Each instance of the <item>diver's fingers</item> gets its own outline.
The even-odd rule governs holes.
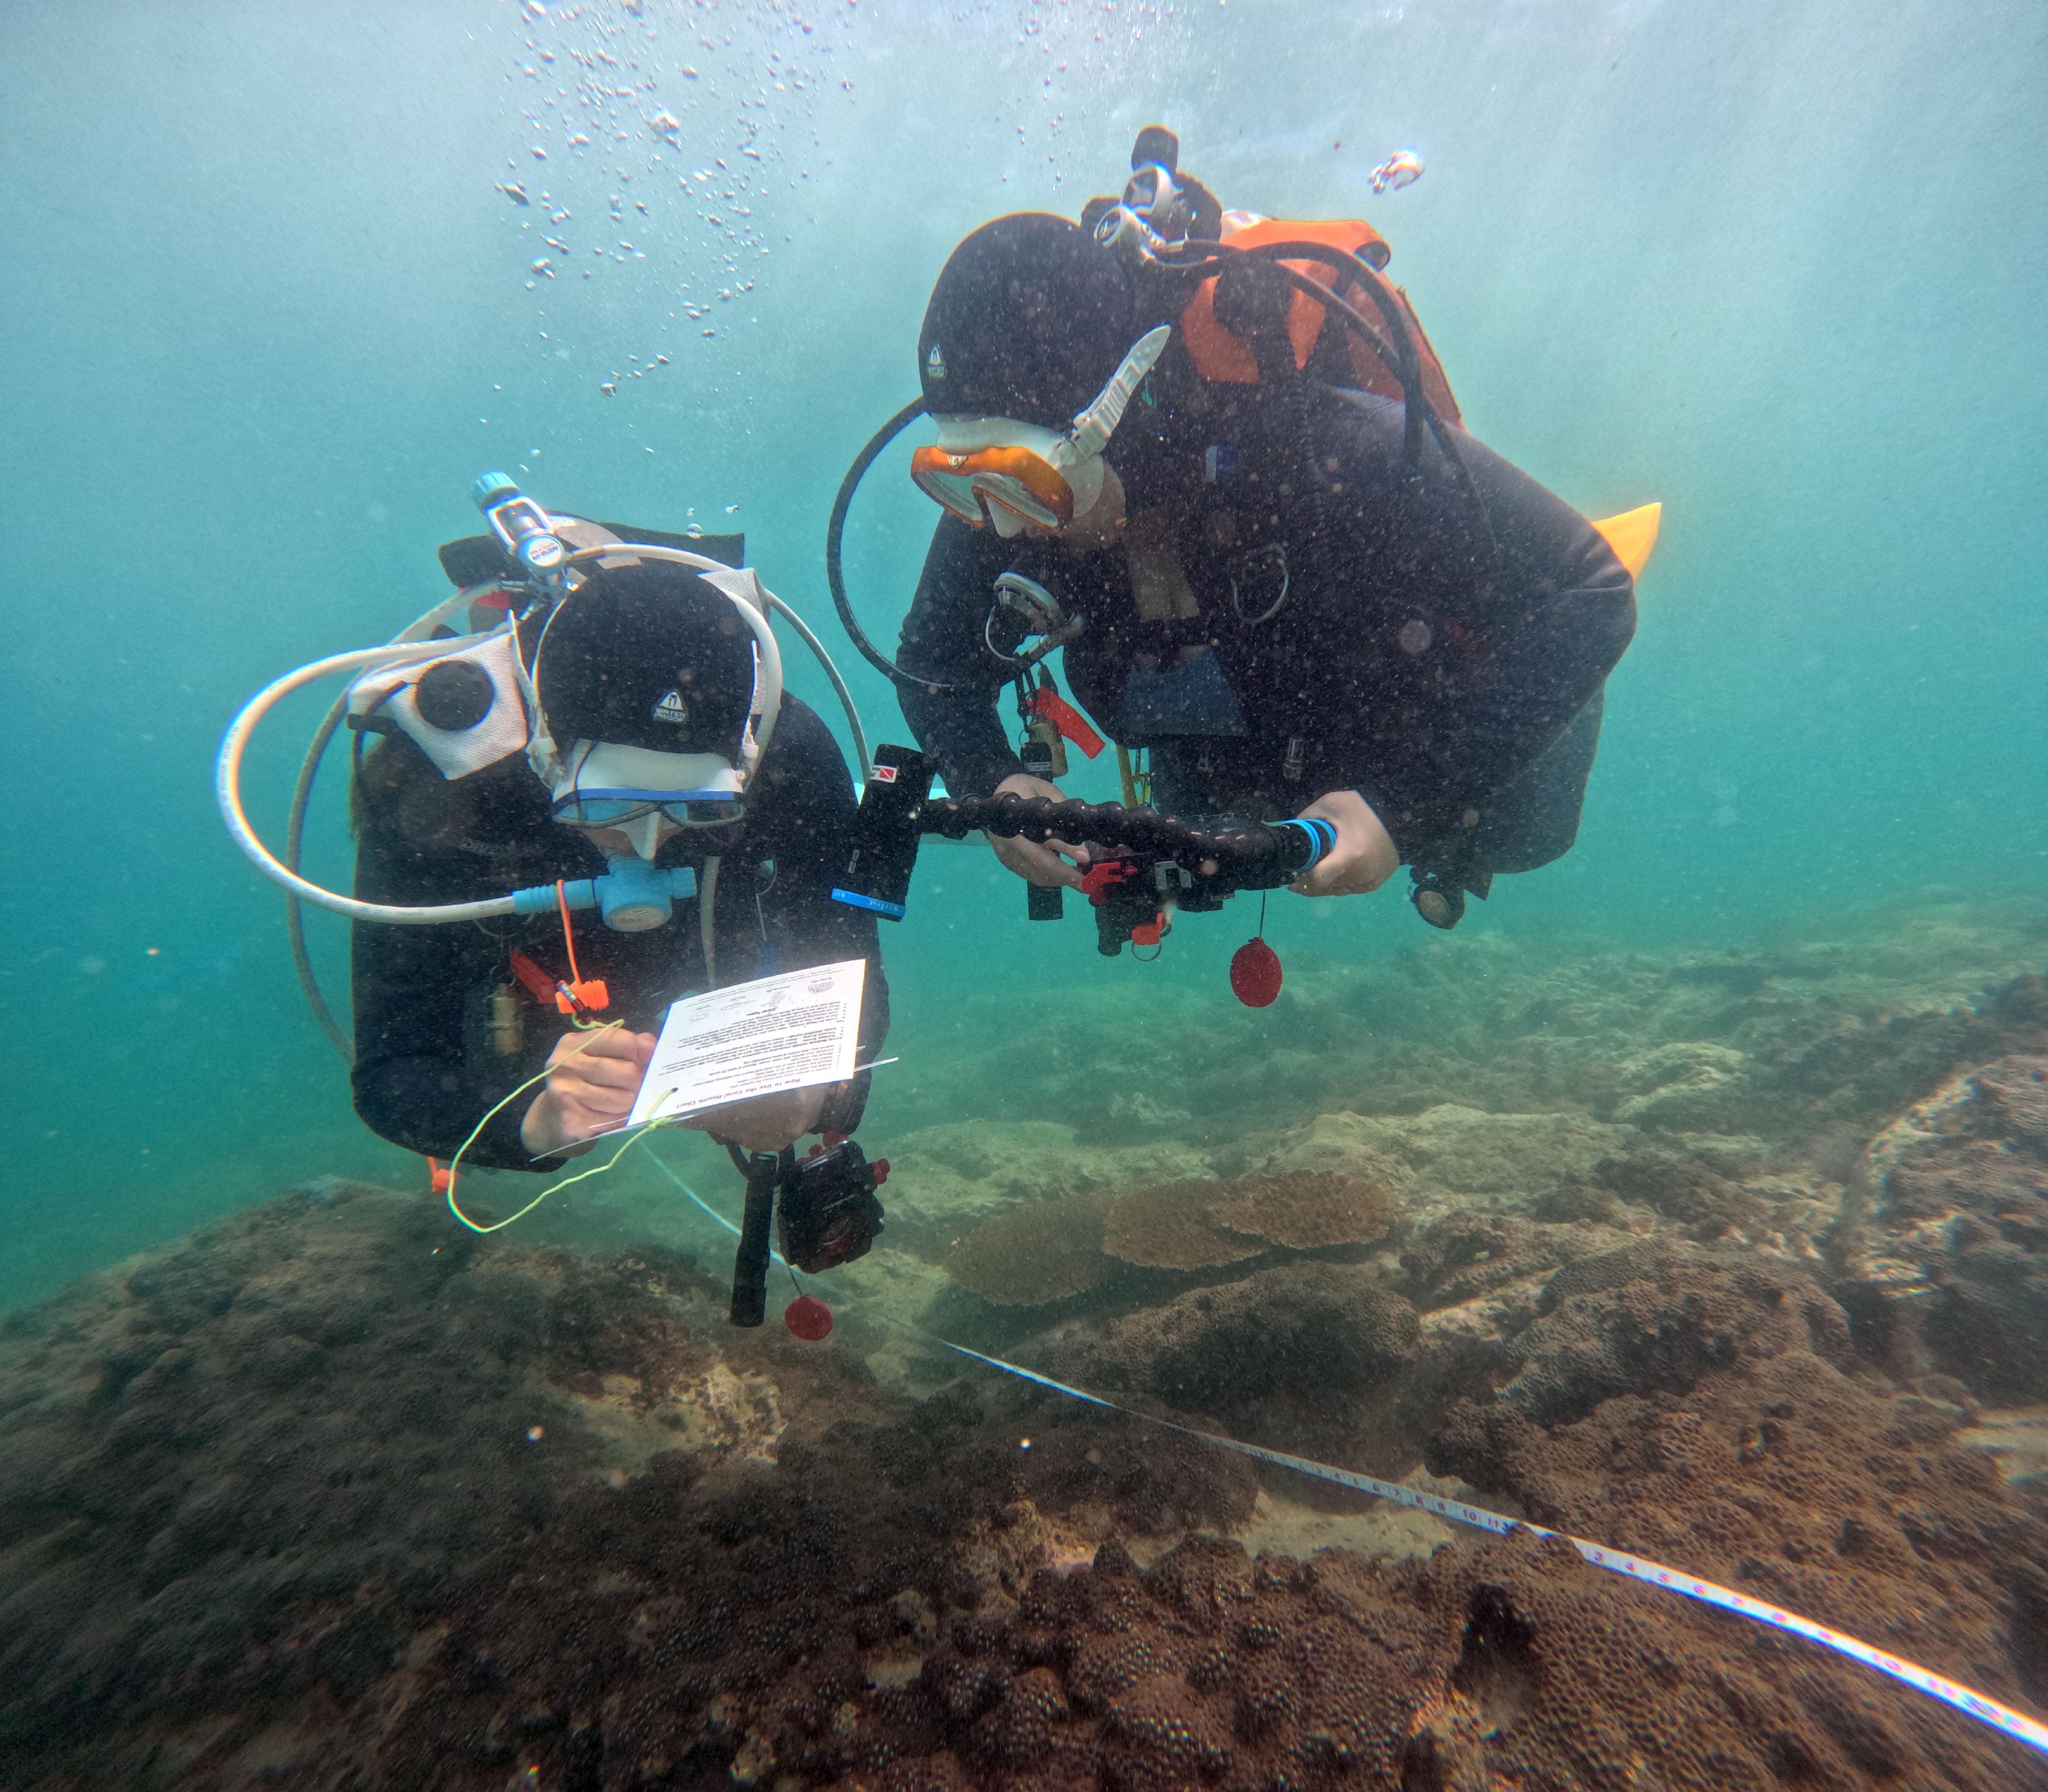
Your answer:
[[[612,1090],[636,1090],[642,1078],[643,1068],[638,1058],[593,1057],[577,1060],[562,1068],[562,1073],[588,1087]]]
[[[1001,863],[1020,877],[1041,887],[1057,886],[1080,887],[1081,875],[1052,850],[1045,846],[1014,838],[990,836],[990,844]]]
[[[656,1043],[653,1035],[630,1032],[623,1029],[612,1029],[595,1034],[566,1036],[562,1045],[557,1047],[557,1056],[566,1056],[578,1043],[588,1041],[583,1050],[576,1053],[576,1062],[591,1064],[604,1062],[629,1063],[644,1068]]]
[[[1085,844],[1074,844],[1055,839],[1049,839],[1044,844],[1047,848],[1080,864],[1088,863],[1090,859],[1090,848]]]

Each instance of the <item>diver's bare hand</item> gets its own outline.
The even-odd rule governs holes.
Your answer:
[[[1325,794],[1299,813],[1301,819],[1328,820],[1336,829],[1336,843],[1329,852],[1289,886],[1297,893],[1312,896],[1337,896],[1375,890],[1398,867],[1399,853],[1389,833],[1370,805],[1356,791],[1344,790]]]
[[[1088,863],[1088,846],[1053,840],[1041,844],[1019,838],[985,836],[1001,863],[1035,886],[1080,887],[1083,876],[1076,867]],[[1009,775],[997,785],[995,795],[1015,794],[1023,797],[1045,797],[1057,802],[1066,800],[1065,793],[1049,781],[1022,773]]]
[[[629,1115],[657,1041],[654,1036],[619,1029],[595,1034],[571,1033],[560,1039],[550,1055],[547,1082],[541,1095],[529,1107],[520,1127],[522,1142],[537,1156],[576,1145],[622,1125]]]
[[[820,1085],[743,1100],[693,1114],[680,1123],[687,1128],[708,1132],[753,1152],[778,1151],[816,1127],[832,1085]]]

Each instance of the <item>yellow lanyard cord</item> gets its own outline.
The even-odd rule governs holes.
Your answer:
[[[558,1190],[612,1167],[646,1134],[646,1127],[635,1132],[607,1162],[545,1187],[537,1197],[507,1218],[489,1224],[478,1224],[463,1212],[456,1199],[457,1172],[463,1156],[495,1116],[522,1092],[545,1080],[557,1065],[551,1064],[537,1074],[517,1086],[485,1112],[450,1162],[446,1198],[449,1211],[460,1223],[477,1234],[488,1234],[507,1227],[533,1210]],[[623,1022],[615,1021],[588,1026],[588,1036],[559,1061],[565,1063],[586,1049],[603,1034],[619,1028]]]

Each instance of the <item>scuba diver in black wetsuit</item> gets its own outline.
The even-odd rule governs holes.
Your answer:
[[[216,762],[216,798],[231,837],[288,895],[295,958],[314,1014],[351,1062],[357,1111],[382,1136],[426,1156],[456,1218],[480,1231],[456,1204],[455,1162],[544,1171],[626,1126],[668,1007],[682,997],[785,974],[743,999],[767,1005],[692,1041],[714,1074],[767,1092],[657,1119],[703,1131],[723,1143],[747,1181],[730,1313],[735,1325],[763,1324],[773,1232],[789,1268],[816,1273],[863,1255],[882,1228],[886,1160],[869,1161],[853,1138],[889,1013],[873,913],[832,900],[835,875],[856,847],[858,813],[847,765],[821,720],[785,692],[772,614],[784,618],[816,655],[844,707],[864,774],[869,749],[844,681],[804,620],[741,564],[741,538],[673,536],[548,513],[502,473],[484,474],[474,491],[492,533],[444,545],[440,561],[459,590],[387,643],[302,665],[250,699],[226,731]],[[239,786],[242,756],[262,719],[292,691],[339,672],[358,675],[317,731],[301,769],[282,862],[250,824]],[[342,724],[386,738],[359,762],[352,797],[359,836],[355,894],[344,896],[303,875],[298,864],[305,806],[325,747]],[[321,999],[297,925],[301,902],[352,921],[354,1047]],[[793,1334],[816,1340],[832,1327],[824,1304],[801,1294],[784,1317]],[[794,1142],[813,1131],[826,1137],[800,1160]],[[844,1079],[777,1091],[810,1072]],[[447,619],[465,611],[471,633],[452,634]]]
[[[448,930],[355,922],[352,957],[356,1046],[353,1077],[357,1111],[375,1132],[414,1151],[449,1158],[491,1104],[546,1061],[553,1068],[539,1095],[495,1116],[465,1153],[464,1162],[506,1168],[554,1168],[592,1135],[618,1127],[630,1109],[665,1008],[685,993],[820,964],[867,958],[862,1056],[871,1057],[886,1026],[886,999],[873,920],[828,900],[830,873],[845,851],[856,808],[848,770],[821,719],[794,697],[783,694],[758,768],[742,785],[737,769],[758,685],[753,642],[730,597],[688,569],[650,561],[599,570],[518,640],[559,763],[545,785],[519,755],[449,782],[401,731],[367,757],[357,783],[357,898],[400,906],[454,903],[487,890],[592,878],[626,855],[661,868],[691,867],[704,917],[625,933],[548,913]],[[685,1123],[755,1150],[776,1150],[811,1131],[852,1131],[864,1098],[864,1076],[844,1086],[802,1089],[707,1111]],[[625,1026],[588,1043],[556,1009],[563,985],[604,987],[601,1017]]]
[[[1179,173],[1172,134],[1154,126],[1141,135],[1123,201],[1092,201],[1080,226],[1046,214],[1000,217],[958,246],[933,289],[917,344],[924,401],[892,420],[891,435],[923,408],[937,423],[937,442],[915,452],[913,476],[943,507],[891,670],[910,727],[953,793],[1059,799],[1048,774],[1063,716],[1041,659],[1061,646],[1073,694],[1120,750],[1149,749],[1149,792],[1127,771],[1124,791],[1172,816],[1325,820],[1336,844],[1291,882],[1309,895],[1370,891],[1407,863],[1422,917],[1448,928],[1497,874],[1545,865],[1572,845],[1599,730],[1603,684],[1634,632],[1633,576],[1654,539],[1655,507],[1596,526],[1459,429],[1455,400],[1404,297],[1381,278],[1386,245],[1363,223],[1286,223],[1225,212],[1200,184]],[[1036,886],[1080,886],[1103,848],[1056,838],[991,840],[1003,863]],[[1000,687],[1014,679],[1026,730],[1021,757],[998,716]],[[844,506],[885,435],[855,465],[835,521]]]
[[[682,995],[832,963],[865,960],[858,1061],[871,1060],[887,1030],[888,1004],[873,917],[829,900],[832,874],[848,852],[858,810],[846,762],[820,718],[785,692],[771,612],[784,616],[815,650],[843,700],[863,761],[867,749],[843,681],[802,620],[741,565],[741,538],[672,536],[545,512],[502,474],[485,475],[475,491],[493,533],[448,544],[440,557],[458,591],[390,643],[301,666],[252,699],[227,730],[215,772],[219,808],[236,843],[293,898],[345,914],[353,921],[354,1047],[332,1021],[301,952],[301,973],[316,1014],[351,1060],[356,1108],[375,1132],[422,1155],[510,1169],[550,1170],[629,1114],[665,1009]],[[257,724],[289,692],[339,671],[359,674],[316,736],[302,774],[284,863],[256,836],[241,805],[240,761]],[[382,739],[359,763],[352,795],[359,841],[355,895],[323,889],[297,867],[303,805],[326,743],[341,721]],[[781,1154],[809,1131],[851,1134],[866,1102],[866,1072],[844,1081],[726,1104],[681,1121],[747,1151]],[[858,1151],[832,1144],[831,1177]],[[454,635],[447,622],[463,611],[472,633]],[[537,1096],[507,1098],[545,1076]]]

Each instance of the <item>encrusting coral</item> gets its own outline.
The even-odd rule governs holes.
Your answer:
[[[1142,1268],[1186,1271],[1216,1268],[1263,1256],[1272,1247],[1291,1251],[1370,1243],[1387,1235],[1394,1208],[1391,1194],[1378,1181],[1338,1172],[1288,1170],[1224,1183],[1181,1180],[1141,1186],[1111,1195],[1082,1194],[1022,1204],[983,1223],[953,1242],[944,1268],[957,1283],[1000,1305],[1044,1305],[1085,1292],[1101,1282],[1108,1258]]]
[[[1072,1194],[1048,1201],[1028,1202],[997,1216],[954,1241],[944,1264],[954,1282],[997,1305],[1029,1306],[1045,1304],[1084,1292],[1099,1284],[1104,1272],[1104,1230],[1107,1201],[1098,1194]]]
[[[1214,1199],[1215,1185],[1183,1181],[1136,1189],[1116,1196],[1108,1208],[1103,1246],[1111,1256],[1140,1266],[1187,1270],[1219,1266],[1259,1255],[1263,1247],[1210,1224],[1207,1210]]]
[[[1382,1183],[1333,1172],[1296,1170],[1246,1179],[1232,1185],[1227,1197],[1208,1205],[1208,1218],[1228,1231],[1259,1238],[1287,1249],[1303,1249],[1373,1242],[1387,1235],[1393,1215],[1393,1198]]]

